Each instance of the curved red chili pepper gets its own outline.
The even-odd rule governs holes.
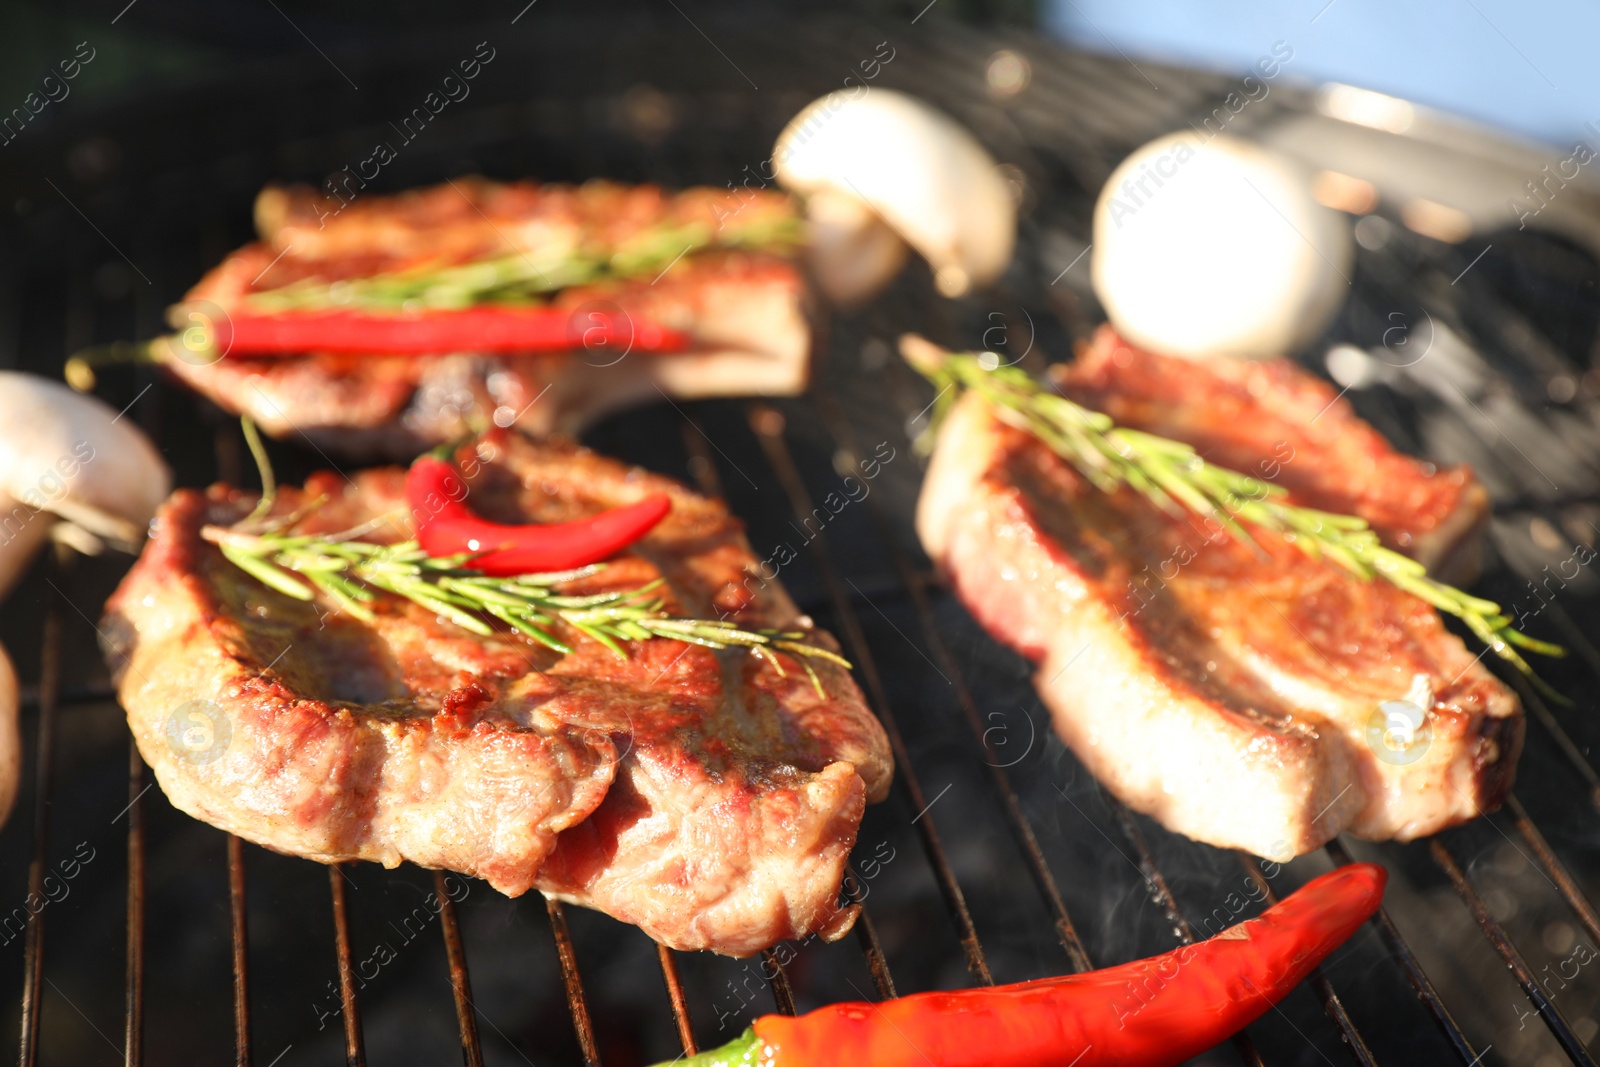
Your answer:
[[[884,1002],[835,1004],[796,1018],[772,1015],[756,1019],[751,1032],[726,1047],[678,1061],[681,1067],[748,1062],[773,1067],[821,1067],[834,1064],[912,1067],[1172,1067],[1221,1042],[1248,1025],[1297,985],[1313,967],[1357,930],[1379,907],[1387,876],[1382,867],[1354,863],[1317,878],[1258,917],[1236,925],[1207,940],[1153,958],[1091,972],[996,987],[919,994]]]
[[[569,570],[606,560],[643,537],[665,517],[672,507],[667,494],[655,493],[631,504],[604,511],[589,518],[552,525],[511,525],[492,523],[477,516],[465,503],[466,486],[454,464],[429,453],[413,462],[406,479],[407,499],[415,520],[417,541],[430,556],[439,557],[479,552],[466,566],[486,574],[500,576]]]
[[[588,350],[662,352],[685,350],[691,345],[689,335],[634,316],[597,310],[584,311],[582,321],[575,321],[572,310],[556,308],[473,307],[384,314],[342,309],[258,314],[232,312],[212,323],[214,348],[219,352],[242,355],[268,355],[315,351],[369,353],[424,354],[458,351],[549,351]]]

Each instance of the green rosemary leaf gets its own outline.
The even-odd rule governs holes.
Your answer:
[[[491,605],[514,610],[526,607],[528,600],[526,594],[520,595],[505,592],[491,585],[486,585],[471,579],[444,577],[439,580],[440,587],[453,592],[460,591],[463,595],[475,598],[487,607]]]
[[[653,635],[650,631],[637,621],[631,620],[624,620],[617,625],[617,630],[621,637],[629,641],[642,641],[650,639]]]
[[[1563,646],[1531,637],[1511,627],[1509,621],[1502,618],[1500,626],[1496,630],[1510,643],[1547,656],[1557,657],[1564,656],[1566,652]]]
[[[567,616],[565,621],[572,626],[592,639],[603,645],[620,657],[626,658],[626,654],[618,643],[600,626],[583,619],[573,616]]]
[[[851,665],[844,657],[825,649],[816,646],[806,645],[801,645],[796,642],[781,640],[772,642],[773,647],[793,652],[805,649],[808,656],[829,661],[846,669],[850,669]]]
[[[734,644],[743,644],[743,642],[729,641],[721,641],[706,637],[692,630],[666,629],[650,623],[646,628],[654,636],[664,637],[713,649],[722,649]],[[759,654],[764,649],[761,643],[757,642],[746,645]]]
[[[370,592],[331,575],[312,576],[313,583],[343,611],[362,621],[372,621],[374,617],[362,601],[373,598]]]
[[[752,649],[753,653],[773,667],[780,678],[787,678],[787,674],[778,658],[768,649],[760,647]]]
[[[262,493],[255,508],[245,521],[246,525],[258,520],[270,512],[276,497],[276,487],[274,475],[263,444],[254,422],[249,416],[245,415],[240,420],[241,428],[250,452],[258,467],[262,483]]]
[[[1335,542],[1329,542],[1318,545],[1324,555],[1364,580],[1370,580],[1375,572],[1362,558],[1345,546]]]
[[[485,607],[486,612],[537,642],[563,655],[572,653],[571,647],[560,641],[531,620],[512,611],[496,606]]]
[[[807,658],[801,658],[799,662],[805,670],[809,678],[818,697],[822,699],[826,695],[819,676]]]
[[[300,581],[291,577],[279,567],[249,555],[230,545],[224,544],[219,546],[225,558],[269,587],[298,600],[307,601],[314,599],[314,592]]]

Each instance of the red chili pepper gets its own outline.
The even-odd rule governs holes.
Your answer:
[[[255,355],[314,351],[419,354],[461,351],[548,351],[589,350],[666,352],[688,349],[689,335],[628,314],[596,310],[573,311],[555,308],[472,307],[460,309],[384,314],[350,310],[298,311],[270,314],[229,313],[212,323],[214,348],[219,352]]]
[[[585,519],[553,525],[508,525],[489,522],[476,515],[465,503],[466,485],[454,464],[431,453],[416,459],[406,478],[407,499],[415,520],[417,540],[431,557],[481,552],[466,565],[489,575],[506,576],[573,569],[606,560],[643,537],[667,515],[672,505],[667,494],[655,493],[631,504],[611,509]]]
[[[677,1061],[679,1067],[708,1067],[715,1063],[758,1063],[766,1067],[820,1067],[833,1064],[869,1067],[1170,1067],[1216,1045],[1248,1025],[1297,985],[1317,963],[1352,935],[1379,907],[1387,874],[1380,866],[1353,863],[1318,878],[1258,916],[1208,939],[1153,958],[1091,972],[990,988],[924,993],[875,1004],[862,1002],[835,1004],[799,1017],[765,1015],[731,1045]]]

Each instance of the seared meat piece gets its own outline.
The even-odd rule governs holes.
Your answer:
[[[563,656],[510,632],[484,639],[401,599],[380,595],[372,624],[271,591],[231,564],[200,534],[203,525],[233,523],[251,510],[253,496],[218,486],[206,492],[180,490],[163,506],[151,543],[106,608],[108,654],[137,744],[173,804],[196,817],[270,848],[322,861],[365,859],[393,866],[405,860],[480,876],[510,896],[531,888],[632,921],[665,945],[743,955],[814,931],[833,938],[851,927],[856,909],[838,904],[841,876],[866,803],[884,797],[893,771],[886,739],[847,671],[816,660],[824,697],[792,660],[783,674],[756,656],[663,640],[630,644],[625,660],[576,632],[561,634],[575,651]],[[761,582],[741,525],[723,506],[668,480],[562,443],[535,444],[509,432],[484,438],[459,453],[465,466],[475,446],[482,463],[468,498],[484,516],[503,522],[564,521],[661,491],[672,495],[673,511],[650,535],[598,574],[570,584],[575,593],[637,588],[661,576],[674,613],[808,631],[812,643],[837,647],[798,613],[777,582]],[[329,498],[296,528],[327,534],[392,514],[373,540],[408,537],[401,470],[380,468],[345,479],[327,473],[282,494],[276,512],[286,514],[321,495]],[[183,735],[193,727],[210,733],[198,746]]]
[[[619,408],[667,397],[798,394],[808,379],[810,348],[805,289],[799,267],[785,255],[735,248],[695,250],[656,272],[568,287],[550,295],[551,306],[572,312],[572,353],[326,354],[211,357],[171,345],[167,365],[180,379],[229,410],[248,414],[274,436],[304,435],[320,447],[348,455],[402,458],[485,425],[518,426],[533,434],[575,433],[589,422]],[[778,193],[692,189],[671,195],[655,187],[599,182],[570,186],[461,180],[396,196],[360,196],[343,208],[309,187],[269,188],[258,197],[256,216],[262,240],[234,252],[195,286],[171,316],[180,330],[242,306],[249,295],[299,282],[330,282],[526,254],[540,262],[572,251],[605,252],[678,229],[738,227],[747,232],[794,221],[791,203]],[[624,340],[587,351],[582,345],[594,311],[689,333],[691,350],[671,354],[629,350]]]
[[[1075,360],[1052,369],[1063,394],[1127,426],[1190,443],[1208,462],[1241,471],[1291,490],[1299,502],[1327,511],[1364,517],[1388,546],[1421,561],[1435,577],[1458,584],[1469,583],[1479,571],[1482,533],[1488,517],[1488,495],[1468,466],[1443,469],[1398,452],[1329,385],[1286,359],[1242,362],[1224,359],[1197,361],[1137,349],[1105,325]]]
[[[1000,422],[980,395],[967,394],[944,424],[917,511],[920,538],[971,611],[991,633],[1039,665],[1035,681],[1062,738],[1115,796],[1174,830],[1211,844],[1277,857],[1303,853],[1346,831],[1371,839],[1412,839],[1496,808],[1510,787],[1525,728],[1518,702],[1442,624],[1434,608],[1382,581],[1365,582],[1267,536],[1259,553],[1193,518],[1173,518],[1128,488],[1107,494],[1093,487],[1035,438]],[[1294,462],[1313,468],[1337,458],[1304,450]]]

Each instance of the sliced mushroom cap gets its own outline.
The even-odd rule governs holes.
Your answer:
[[[1308,174],[1283,157],[1237,138],[1186,131],[1155,140],[1132,153],[1110,176],[1095,207],[1092,267],[1094,289],[1116,329],[1131,341],[1160,352],[1191,357],[1265,358],[1295,351],[1321,334],[1346,299],[1353,252],[1349,226],[1341,215],[1315,202]]]
[[[773,162],[780,183],[807,198],[813,262],[821,287],[837,303],[855,303],[885,285],[901,267],[888,238],[892,234],[922,254],[934,269],[936,284],[944,295],[954,297],[995,282],[1010,262],[1015,241],[1016,212],[1010,189],[995,161],[971,134],[948,116],[905,94],[877,88],[836,92],[814,101],[793,118],[776,141]],[[866,209],[851,215],[849,204]]]
[[[52,380],[16,372],[0,372],[0,593],[18,575],[57,517],[101,538],[129,547],[139,544],[156,509],[170,491],[171,476],[159,453],[137,427],[104,403]]]
[[[19,723],[20,694],[17,678],[11,661],[4,648],[0,645],[0,826],[5,823],[14,805],[21,774],[21,743]]]

